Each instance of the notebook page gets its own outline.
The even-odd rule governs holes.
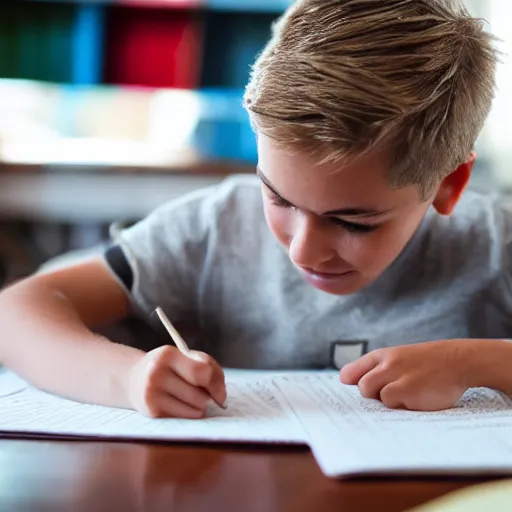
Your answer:
[[[228,390],[227,411],[212,404],[207,411],[206,418],[202,420],[164,419],[149,419],[133,411],[78,403],[53,396],[30,387],[2,396],[0,377],[0,432],[7,433],[43,434],[69,436],[81,436],[136,439],[244,442],[273,442],[297,444],[304,444],[305,434],[290,408],[270,378],[247,378],[238,376],[227,383]]]
[[[321,468],[329,476],[354,476],[370,474],[435,474],[508,473],[512,471],[512,400],[503,394],[483,388],[469,390],[462,398],[455,408],[446,411],[422,413],[418,412],[389,410],[378,401],[363,399],[357,388],[340,384],[337,375],[329,375],[280,377],[275,380],[306,430],[310,445]]]

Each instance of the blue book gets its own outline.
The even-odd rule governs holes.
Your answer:
[[[104,19],[105,11],[104,7],[98,4],[86,3],[77,5],[74,22],[72,45],[72,82],[76,84],[88,85],[101,83],[102,78],[103,56],[103,45]]]

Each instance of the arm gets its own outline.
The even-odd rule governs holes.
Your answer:
[[[127,370],[145,355],[139,350],[111,343],[106,339],[93,333],[91,329],[116,321],[127,315],[129,305],[123,289],[110,274],[103,260],[99,258],[46,274],[31,276],[0,293],[0,324],[4,333],[0,338],[0,362],[10,368],[35,385],[50,392],[82,401],[108,405],[129,406],[124,390]]]
[[[225,401],[225,389],[222,371],[214,361],[204,355],[194,359],[181,355],[174,347],[163,347],[147,354],[137,349],[116,344],[92,332],[94,328],[116,321],[126,316],[129,310],[128,298],[122,288],[112,276],[101,257],[47,274],[33,276],[16,284],[0,293],[0,324],[4,328],[0,341],[0,361],[33,384],[49,392],[80,401],[118,407],[133,408],[151,416],[172,416],[201,417],[211,394],[219,403]]]
[[[467,357],[467,366],[468,380],[470,387],[486,387],[498,390],[512,396],[512,342],[500,340],[483,339],[481,340],[466,340],[470,342],[466,351]]]

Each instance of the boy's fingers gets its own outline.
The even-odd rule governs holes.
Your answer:
[[[199,369],[199,374],[198,378],[199,385],[205,389],[210,394],[213,399],[220,407],[224,407],[224,404],[227,398],[227,395],[224,372],[220,365],[211,357],[206,354],[200,353],[195,353],[194,357],[198,358],[200,363],[208,369]]]
[[[362,377],[377,366],[380,361],[374,352],[370,352],[354,362],[344,366],[340,372],[340,380],[343,384],[352,385],[356,385]]]
[[[218,405],[222,407],[226,399],[226,390],[223,369],[210,356],[197,352],[192,352],[186,355],[181,354],[171,358],[170,365],[172,370],[185,381],[194,386],[204,388]]]
[[[358,387],[362,396],[366,398],[375,399],[380,399],[380,392],[389,382],[389,376],[378,366],[377,366],[365,374],[358,380]]]
[[[203,387],[213,394],[218,394],[218,399],[217,403],[220,405],[224,404],[226,397],[226,392],[225,375],[221,366],[210,356],[201,352],[194,352],[193,357],[206,364],[212,369],[208,376],[209,384],[205,383]]]
[[[207,403],[211,398],[205,390],[191,385],[186,382],[173,371],[169,371],[162,379],[162,390],[194,408],[201,410],[205,410]]]
[[[155,405],[151,408],[157,412],[152,416],[157,417],[172,417],[190,419],[199,419],[204,417],[204,410],[198,409],[193,407],[170,395],[165,392],[160,392],[155,398]]]
[[[403,397],[400,392],[401,386],[396,381],[386,385],[380,392],[380,399],[385,406],[391,409],[401,409],[405,408]]]

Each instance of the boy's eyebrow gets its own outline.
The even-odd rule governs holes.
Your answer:
[[[276,190],[274,187],[262,172],[258,165],[256,168],[256,172],[261,181],[263,182],[265,186],[271,190],[273,194],[287,203],[291,204],[288,200],[284,199]]]
[[[333,216],[356,217],[378,217],[384,215],[388,211],[380,211],[363,208],[343,208],[341,209],[333,210],[322,213],[321,216]],[[289,201],[280,195],[258,166],[256,170],[258,176],[268,189],[280,199],[291,206],[295,206]]]

